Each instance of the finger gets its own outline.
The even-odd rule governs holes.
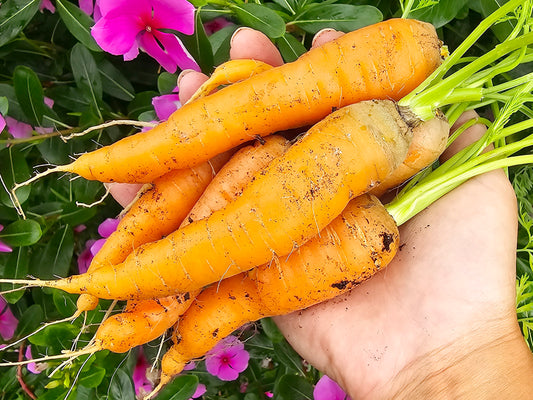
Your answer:
[[[317,32],[312,41],[312,45],[311,48],[319,47],[320,46],[325,43],[329,42],[338,38],[345,34],[343,33],[335,30],[333,29],[327,28]]]
[[[125,207],[131,203],[136,196],[138,192],[142,187],[142,184],[116,183],[106,183],[105,185],[108,190],[115,200],[123,207]]]
[[[189,100],[189,99],[196,91],[208,78],[205,74],[192,70],[184,70],[179,74],[177,81],[177,85],[179,89],[180,102],[183,104]]]
[[[455,154],[481,138],[485,133],[487,129],[485,125],[478,123],[467,129],[452,142],[450,146],[444,151],[439,160],[443,162],[447,160]],[[459,127],[470,120],[479,118],[479,115],[474,111],[467,111],[462,114],[451,128],[449,132],[454,133]]]
[[[284,63],[279,51],[267,36],[260,32],[247,27],[243,27],[236,30],[231,39],[230,44],[230,58],[234,60],[237,59],[253,59],[261,61],[273,66],[279,66]]]

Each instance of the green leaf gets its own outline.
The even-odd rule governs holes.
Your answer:
[[[30,258],[28,248],[19,248],[10,253],[4,266],[3,276],[15,279],[24,279],[27,277]],[[14,304],[25,294],[23,290],[2,294],[3,298],[9,303]],[[5,291],[13,289],[18,285],[5,284],[0,285],[0,290]]]
[[[160,95],[154,91],[147,91],[143,92],[136,93],[135,98],[128,106],[128,113],[129,117],[133,119],[137,119],[140,114],[147,111],[153,111],[152,101],[153,97]]]
[[[66,164],[71,161],[70,154],[72,154],[72,143],[66,142],[66,143],[58,137],[51,137],[44,140],[36,146],[40,153],[43,158],[50,164],[55,165]]]
[[[50,325],[31,336],[28,340],[33,344],[39,346],[53,347],[55,349],[61,350],[69,347],[68,342],[76,337],[79,331],[79,328],[69,322],[62,322],[64,323]]]
[[[94,20],[79,8],[70,2],[62,0],[56,0],[57,9],[60,16],[67,28],[75,38],[89,49],[93,51],[102,51],[102,50],[91,35],[90,30],[94,24]]]
[[[36,243],[41,237],[42,233],[40,224],[33,220],[27,219],[25,220],[20,220],[12,223],[5,227],[0,233],[0,240],[11,246],[30,246]]]
[[[133,382],[131,376],[122,369],[117,369],[114,374],[109,388],[109,400],[130,400],[135,398],[135,394]]]
[[[229,59],[230,41],[233,34],[236,31],[237,27],[236,25],[231,25],[225,27],[209,36],[209,40],[213,49],[214,65],[219,65],[221,64]]]
[[[371,24],[377,23],[383,19],[383,15],[377,8],[367,5],[358,6],[346,4],[329,4],[325,5],[317,5],[307,9],[299,15],[292,23],[309,33],[314,34],[323,29],[330,28],[345,32],[349,32]]]
[[[166,72],[162,72],[158,77],[157,83],[158,91],[162,94],[168,94],[173,92],[177,84],[177,75]]]
[[[116,98],[127,101],[132,101],[135,95],[135,90],[130,82],[122,73],[119,69],[115,67],[112,63],[105,59],[100,59],[97,63],[100,73],[104,92]]]
[[[71,53],[71,65],[75,80],[77,85],[85,94],[94,108],[98,109],[99,105],[102,101],[102,96],[103,90],[101,76],[94,58],[87,48],[79,43],[73,46]]]
[[[28,179],[31,175],[24,155],[18,149],[18,147],[10,147],[0,151],[0,175],[3,182],[0,186],[0,201],[5,205],[9,207],[13,207],[13,203],[7,190],[11,190],[17,181],[18,184]],[[16,194],[20,203],[23,204],[28,198],[31,190],[31,186],[23,186],[16,191]]]
[[[76,226],[84,223],[88,221],[95,216],[98,212],[97,207],[86,208],[88,207],[79,207],[73,203],[67,203],[63,208],[60,218],[62,221],[72,226]]]
[[[16,97],[25,115],[28,119],[31,125],[40,126],[46,109],[44,101],[44,93],[39,79],[33,70],[25,66],[17,66],[14,71],[13,80]]]
[[[41,0],[33,0],[29,1],[25,0],[9,0],[1,3],[0,11],[0,46],[2,46],[18,35],[28,24],[32,19],[36,12],[38,11]]]
[[[294,375],[283,375],[277,382],[274,392],[274,398],[280,395],[283,399],[298,400],[313,400],[313,385],[303,377]]]
[[[280,37],[285,33],[285,22],[277,13],[269,8],[259,4],[253,3],[245,3],[241,4],[230,4],[231,9],[235,14],[241,23],[252,28],[259,30],[272,39]]]
[[[60,290],[53,290],[53,302],[55,307],[60,314],[64,317],[68,317],[74,314],[77,309],[76,303],[79,295],[66,293]]]
[[[300,373],[301,375],[305,375],[305,371],[304,371],[301,357],[296,352],[288,343],[285,339],[284,341],[280,342],[273,342],[274,353],[281,363],[282,363],[288,368],[293,371]]]
[[[423,21],[431,23],[437,28],[439,28],[451,21],[467,6],[469,0],[447,0],[445,1],[440,1],[434,5],[419,9],[414,11],[409,14],[409,18],[417,19]]]
[[[273,2],[277,4],[287,11],[290,15],[295,15],[297,12],[300,6],[298,0],[273,0]]]
[[[49,242],[47,244],[44,251],[41,256],[38,265],[36,266],[37,270],[34,274],[42,279],[53,279],[59,277],[63,277],[67,276],[72,260],[74,244],[74,237],[72,228],[67,224],[56,231]]]
[[[6,84],[0,83],[0,95],[6,97],[8,101],[9,107],[7,114],[15,119],[19,121],[27,122],[24,114],[16,97],[15,91],[13,86]]]
[[[23,337],[37,329],[40,324],[44,319],[44,314],[41,306],[37,304],[34,304],[27,308],[20,318],[15,333],[15,337]]]
[[[213,54],[210,42],[205,32],[199,12],[196,12],[195,19],[195,25],[196,27],[194,35],[179,35],[188,51],[189,51],[204,73],[208,73],[212,72],[214,66],[213,61]]]
[[[94,388],[98,386],[102,381],[106,373],[106,371],[104,368],[96,366],[92,366],[89,371],[83,371],[80,375],[79,384],[87,388]]]
[[[281,37],[275,40],[275,42],[285,62],[290,62],[294,61],[303,54],[307,51],[306,47],[298,40],[291,34],[286,33]]]
[[[9,103],[7,97],[5,96],[0,96],[0,114],[3,116],[7,115]]]
[[[190,398],[194,393],[198,385],[198,377],[194,375],[182,375],[175,378],[172,382],[165,386],[157,396],[157,400],[186,400]]]
[[[272,319],[273,318],[264,318],[259,322],[261,322],[261,326],[263,329],[263,331],[272,342],[276,342],[279,343],[284,341],[285,339],[283,335]]]

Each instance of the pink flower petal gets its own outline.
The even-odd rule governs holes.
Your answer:
[[[79,274],[81,274],[87,272],[89,266],[93,258],[93,254],[91,252],[91,248],[96,241],[94,240],[88,240],[86,243],[85,248],[82,252],[78,257],[77,259],[78,269]]]
[[[179,95],[175,94],[169,94],[167,95],[157,96],[152,99],[152,104],[154,107],[156,114],[160,121],[164,121],[168,119],[172,113],[181,107],[181,103],[179,99]]]
[[[6,125],[6,122],[3,116],[0,113],[0,132],[2,132]]]
[[[170,34],[166,34],[159,32],[155,31],[151,33],[145,32],[140,36],[139,41],[141,49],[142,49],[153,58],[166,70],[170,73],[174,73],[177,67],[177,63],[161,48],[158,42],[154,37],[154,33],[159,33],[158,37],[165,35],[174,36]]]
[[[239,375],[237,371],[233,369],[231,365],[222,363],[224,364],[221,364],[217,375],[216,375],[220,380],[227,381],[233,381],[237,379]]]
[[[317,383],[314,388],[313,395],[314,400],[351,400],[338,384],[326,375],[323,375]]]
[[[150,0],[153,8],[153,18],[157,23],[157,27],[160,28],[172,29],[188,35],[194,34],[194,19],[195,9],[193,5],[187,1],[183,0],[175,0],[171,1],[165,0]]]
[[[154,34],[156,37],[162,44],[168,54],[172,59],[182,70],[189,69],[200,71],[200,69],[198,65],[191,55],[187,50],[179,38],[173,34],[169,34],[156,31]]]
[[[91,34],[101,48],[108,53],[115,55],[122,55],[130,51],[136,42],[137,35],[144,30],[145,26],[139,16],[132,16],[130,13],[125,15],[121,15],[111,18],[104,16],[98,20],[91,30]]]
[[[193,361],[191,361],[187,363],[183,368],[184,371],[193,370],[196,368],[196,363]]]
[[[92,246],[90,247],[90,251],[92,255],[94,257],[103,246],[106,240],[107,239],[98,239],[100,240],[96,240]]]
[[[6,244],[1,241],[0,242],[0,252],[12,252],[12,248]]]
[[[40,11],[43,12],[45,8],[46,9],[52,13],[55,13],[55,8],[53,4],[52,4],[50,0],[42,0],[42,1],[39,7]]]
[[[138,356],[136,365],[134,369],[132,379],[133,379],[136,395],[139,395],[148,393],[152,390],[152,386],[146,375],[147,371],[150,366],[147,361],[141,349]]]
[[[18,324],[18,321],[9,308],[7,303],[4,298],[0,296],[0,335],[5,341],[10,340],[13,336]]]
[[[249,353],[245,350],[244,349],[242,350],[234,351],[231,358],[230,362],[230,366],[236,371],[240,373],[244,371],[248,366],[248,364],[250,357]]]
[[[191,398],[194,399],[199,397],[203,395],[206,391],[206,387],[204,384],[200,383],[199,383],[194,393]]]
[[[34,374],[38,374],[41,372],[37,366],[38,365],[34,362],[27,364],[26,367],[28,371]],[[31,360],[32,358],[31,347],[29,344],[27,348],[26,347],[25,355],[24,355],[27,360]]]
[[[118,225],[120,221],[117,219],[108,218],[102,222],[99,226],[98,228],[98,232],[102,237],[106,238],[110,236],[114,231],[116,231]]]
[[[78,3],[81,10],[88,15],[92,15],[93,11],[93,0],[79,0]]]
[[[218,17],[208,22],[203,24],[204,28],[205,31],[208,36],[218,31],[227,26],[234,25],[234,24],[222,17]]]
[[[31,125],[18,121],[11,117],[7,116],[6,119],[6,123],[8,128],[8,132],[15,138],[22,138],[31,137],[33,130]]]
[[[150,0],[99,0],[98,4],[102,16],[106,16],[112,12],[112,15],[127,14],[137,14],[141,11],[149,10],[151,9]]]
[[[53,108],[54,102],[54,100],[50,98],[45,96],[44,98],[44,102],[49,108]]]

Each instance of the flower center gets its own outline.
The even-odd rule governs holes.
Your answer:
[[[224,356],[221,361],[222,361],[223,364],[227,364],[227,366],[230,362],[230,361],[229,357],[225,356]]]
[[[145,30],[150,33],[152,31],[152,27],[150,25],[146,25]]]

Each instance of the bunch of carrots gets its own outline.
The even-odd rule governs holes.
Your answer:
[[[16,189],[50,172],[69,172],[92,180],[148,184],[123,214],[117,229],[94,258],[87,273],[53,281],[29,280],[1,280],[25,287],[50,287],[80,294],[73,319],[97,306],[99,299],[127,300],[124,311],[103,320],[92,342],[83,349],[44,359],[74,357],[104,349],[122,353],[157,338],[174,326],[173,345],[163,357],[160,384],[149,397],[181,371],[186,363],[205,354],[218,342],[245,323],[302,309],[342,294],[388,265],[399,246],[398,226],[469,177],[491,169],[533,161],[530,156],[508,156],[532,143],[530,137],[506,146],[503,138],[531,126],[503,127],[533,89],[528,75],[494,86],[494,78],[531,59],[531,1],[511,0],[490,16],[449,56],[430,24],[408,19],[392,19],[354,31],[312,50],[294,62],[274,68],[252,60],[233,60],[219,67],[190,100],[164,123],[82,156],[70,164],[53,168],[12,189],[16,204]],[[504,102],[504,109],[483,139],[432,171],[440,154],[455,137],[449,137],[449,127],[463,111],[492,103]],[[499,47],[447,75],[452,68],[464,63],[463,55],[491,25],[505,18],[514,18],[516,28]],[[377,198],[409,179],[408,185],[386,208]],[[283,132],[307,129],[295,138]],[[495,150],[483,152],[492,142],[499,143]]]

